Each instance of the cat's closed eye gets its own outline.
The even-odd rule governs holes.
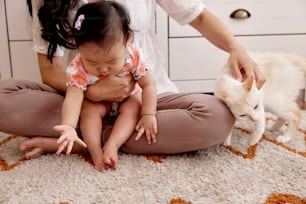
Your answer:
[[[258,107],[258,103],[254,108],[255,111]]]
[[[239,117],[243,117],[247,116],[247,114],[240,114]]]

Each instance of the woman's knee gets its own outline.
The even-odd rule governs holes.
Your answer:
[[[213,105],[211,109],[213,117],[211,117],[211,124],[215,129],[212,133],[212,140],[211,138],[212,145],[214,145],[213,141],[216,144],[223,144],[230,134],[233,128],[235,121],[235,119],[229,108],[220,99],[216,97],[213,97],[212,101]]]
[[[215,96],[211,96],[213,97],[213,102],[211,102],[215,105],[213,106],[217,106],[213,109],[216,111],[221,113],[222,114],[232,118],[233,120],[234,118],[234,117],[230,110],[227,106],[222,100]]]
[[[217,144],[222,144],[225,140],[231,131],[235,122],[234,118],[227,106],[218,98],[216,96],[204,94],[197,94],[192,97],[192,108],[190,111],[192,115],[195,120],[190,120],[189,123],[193,128],[189,131],[192,131],[194,136],[194,140],[202,144],[203,147],[213,146]]]
[[[1,79],[0,82],[0,94],[3,95],[1,94],[6,94],[11,92],[15,90],[16,88],[15,89],[17,82],[15,79]]]
[[[230,128],[234,125],[235,121],[235,119],[233,115],[230,110],[223,101],[221,101],[218,97],[210,95],[210,100],[206,101],[206,108],[208,108],[213,120],[215,120],[215,124],[218,125],[226,126],[226,127]]]

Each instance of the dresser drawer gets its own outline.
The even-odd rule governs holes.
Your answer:
[[[197,38],[183,38],[179,39],[177,38],[169,39],[169,75],[171,80],[186,80],[215,79],[219,71],[219,70],[226,61],[227,53],[215,48],[212,44],[205,39],[201,37]]]
[[[169,39],[169,74],[171,79],[179,82],[196,80],[194,81],[209,80],[213,82],[226,62],[228,54],[214,47],[202,37],[196,38],[175,38]],[[299,54],[306,57],[306,35],[287,35],[279,36],[241,36],[236,39],[249,51],[258,51],[281,52],[285,52]]]
[[[234,35],[258,35],[281,34],[291,34],[306,33],[306,28],[305,24],[306,20],[306,0],[280,0],[276,1],[258,0],[207,0],[205,1],[207,8],[215,13],[230,29]],[[169,37],[195,36],[199,36],[200,34],[192,28],[188,26],[184,26],[184,28],[170,18],[169,21]],[[245,19],[236,19],[230,18],[231,13],[237,9],[244,9],[248,11],[251,16]]]

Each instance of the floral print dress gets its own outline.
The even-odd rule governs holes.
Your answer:
[[[88,73],[82,61],[80,54],[78,54],[72,61],[68,66],[66,70],[67,78],[68,79],[67,86],[75,86],[85,91],[87,90],[87,86],[94,84],[99,80],[103,80],[103,78],[107,76],[100,75],[98,76]],[[134,45],[128,44],[126,50],[125,64],[122,68],[123,71],[116,76],[123,77],[129,74],[133,75],[134,80],[138,80],[147,73],[148,70],[150,69],[148,64],[146,64],[142,53],[140,49]],[[119,104],[116,102],[112,102],[112,110],[110,115],[116,116],[118,112],[118,108]],[[138,93],[141,89],[137,83],[135,89],[132,94]]]

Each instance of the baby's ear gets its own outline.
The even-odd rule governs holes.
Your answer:
[[[134,32],[130,31],[129,31],[128,35],[127,42],[132,44],[134,39]]]
[[[247,79],[243,82],[242,86],[248,91],[250,91],[251,90],[254,83],[253,84],[254,77],[252,76],[251,76],[247,77]]]

